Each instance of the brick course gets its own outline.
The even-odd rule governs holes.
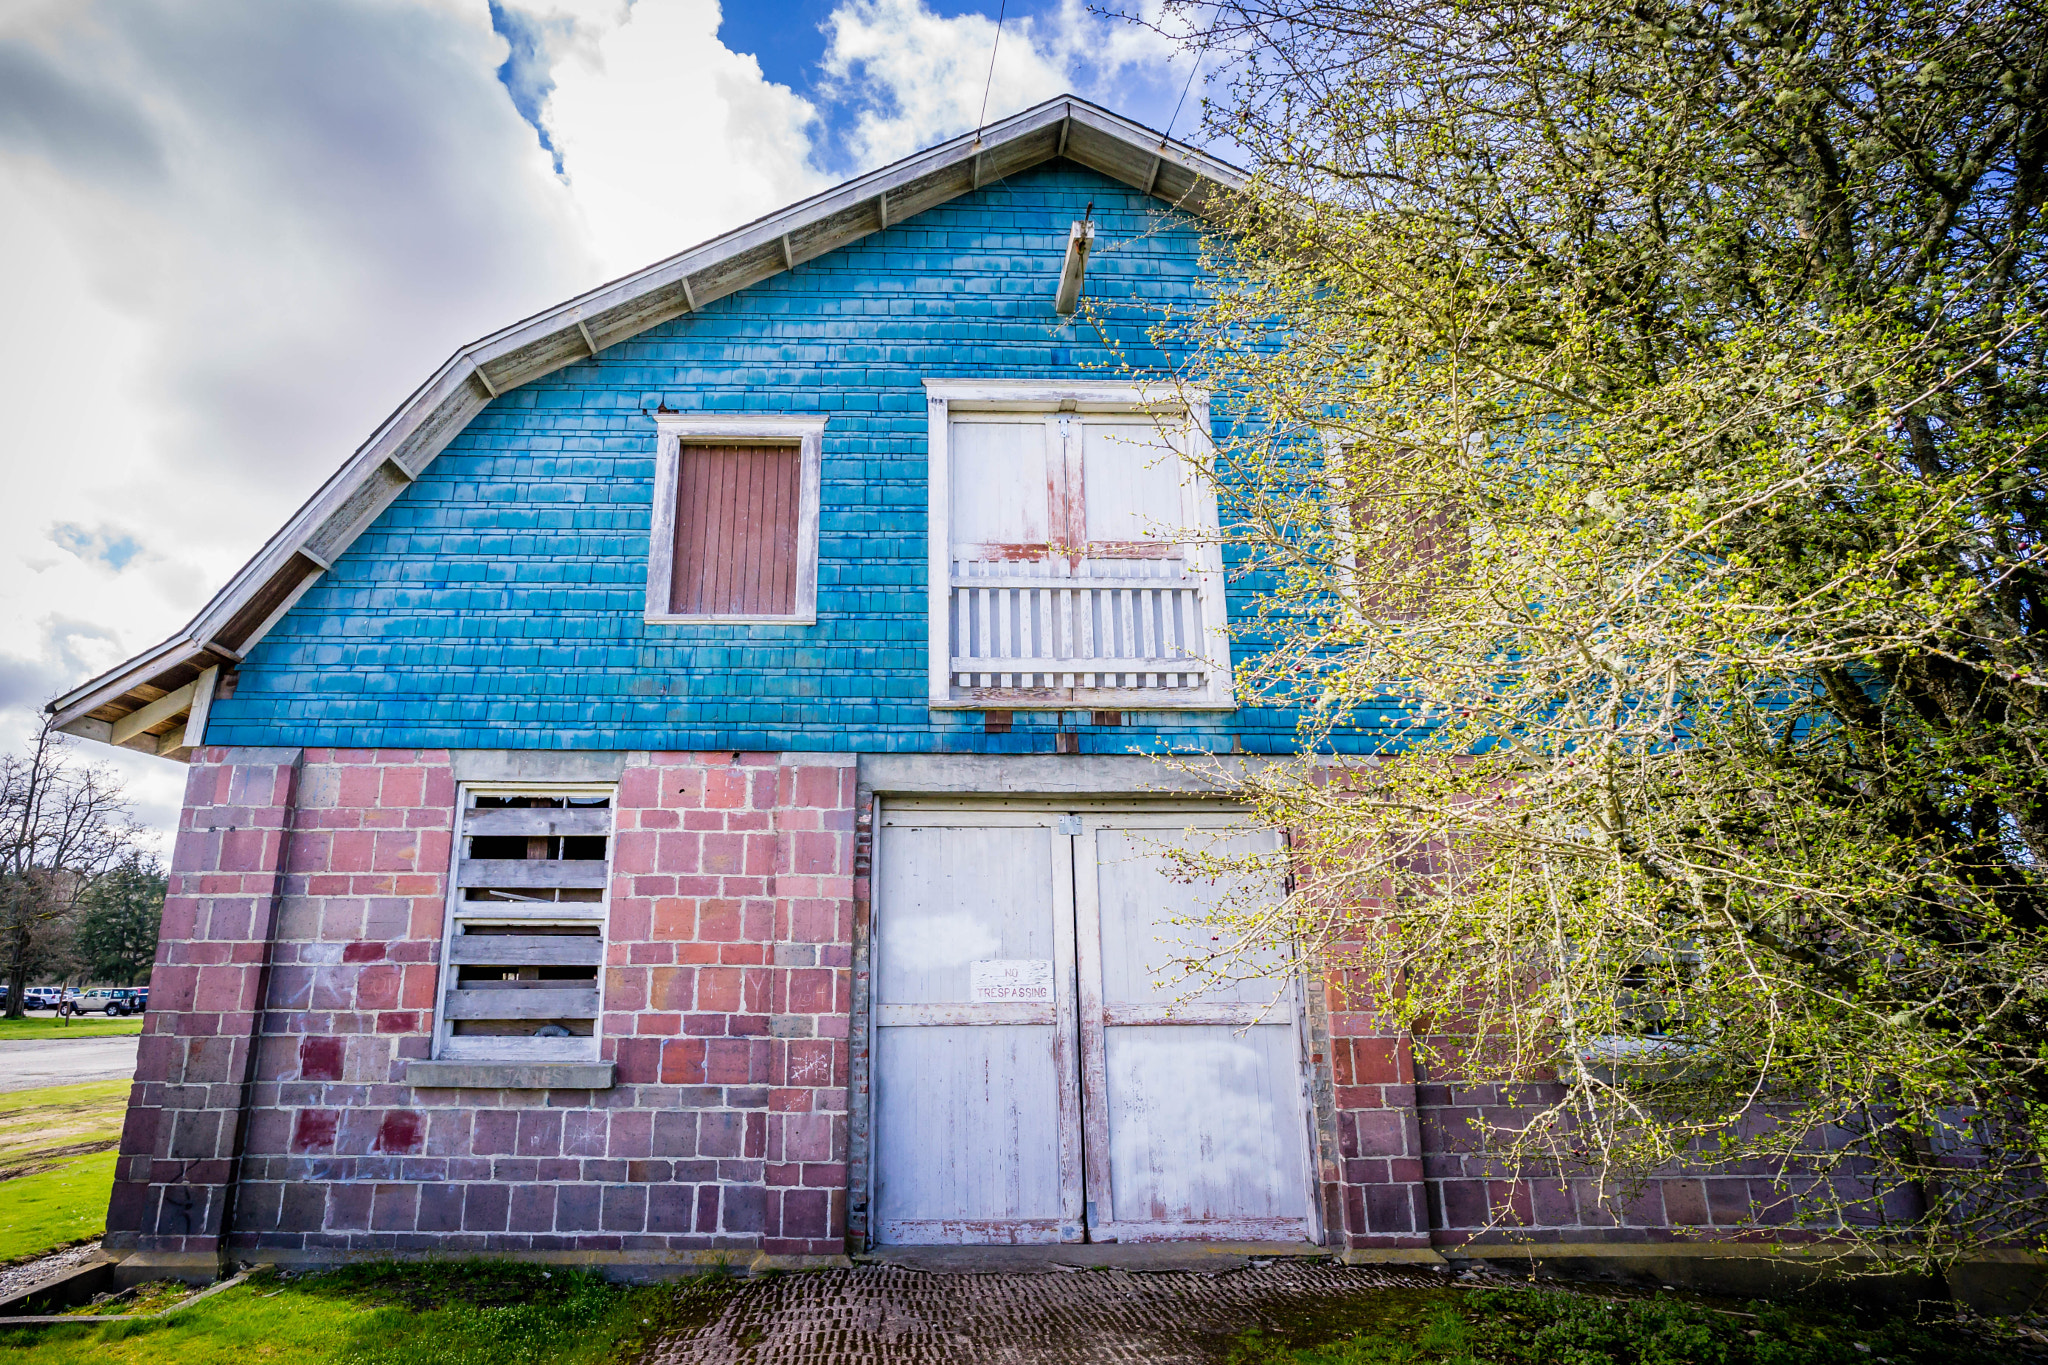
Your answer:
[[[262,942],[244,937],[268,922],[252,904],[274,887],[277,921],[230,1246],[289,1255],[366,1250],[667,1252],[743,1248],[795,1254],[839,1253],[844,1246],[854,770],[849,758],[751,753],[632,753],[619,783],[601,1037],[618,1082],[610,1091],[496,1092],[416,1088],[404,1082],[406,1063],[429,1055],[457,789],[446,751],[308,749],[290,761],[209,747],[196,757],[136,1097],[122,1149],[109,1242],[142,1249],[215,1249],[241,1097],[231,1073],[248,1048]],[[258,786],[273,804],[253,809],[240,803]]]

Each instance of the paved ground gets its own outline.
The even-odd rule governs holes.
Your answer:
[[[1333,1300],[1389,1287],[1445,1285],[1449,1277],[1428,1272],[1254,1260],[1243,1269],[1216,1272],[1047,1267],[1038,1273],[958,1273],[879,1265],[750,1281],[705,1325],[680,1330],[658,1346],[650,1358],[657,1365],[852,1365],[869,1362],[908,1365],[999,1362],[1003,1365],[1221,1365],[1239,1333],[1331,1306]]]
[[[139,1045],[139,1035],[81,1039],[0,1040],[0,1091],[31,1089],[100,1080],[132,1078]]]

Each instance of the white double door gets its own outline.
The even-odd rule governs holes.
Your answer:
[[[1225,937],[1201,920],[1225,889],[1177,878],[1163,850],[1190,841],[1219,854],[1274,846],[1275,836],[1208,816],[884,810],[875,871],[873,951],[873,1228],[881,1244],[1004,1244],[1192,1239],[1315,1240],[1298,987],[1278,959],[1262,959],[1265,976],[1233,979],[1196,994],[1174,964],[1223,946]]]

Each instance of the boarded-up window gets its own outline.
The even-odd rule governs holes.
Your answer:
[[[802,458],[798,446],[731,446],[683,444],[679,452],[670,613],[681,616],[787,616],[797,607],[802,483]]]
[[[951,430],[951,538],[967,557],[1014,562],[1082,552],[1102,558],[1182,558],[1172,534],[1184,523],[1182,461],[1169,436],[1155,420],[1119,421],[1103,418],[990,417],[954,421]]]
[[[1414,451],[1398,449],[1382,460],[1358,448],[1334,444],[1330,458],[1332,528],[1337,537],[1345,591],[1354,609],[1367,619],[1408,622],[1431,614],[1440,598],[1468,578],[1470,563],[1469,519],[1453,496],[1430,487],[1426,469],[1418,467]]]
[[[440,1058],[491,1061],[596,1061],[613,816],[610,790],[465,791],[456,837],[457,855],[444,964],[435,1054]]]

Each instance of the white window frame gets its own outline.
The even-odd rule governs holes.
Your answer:
[[[816,623],[822,435],[827,421],[825,417],[781,416],[720,417],[690,413],[656,413],[658,436],[655,493],[650,533],[647,586],[643,619],[648,624],[750,623],[807,625]],[[666,609],[673,599],[674,543],[679,493],[680,454],[683,444],[798,446],[801,476],[794,610],[786,614],[675,614]]]
[[[1324,457],[1323,477],[1325,486],[1332,498],[1332,528],[1341,539],[1336,559],[1342,570],[1339,593],[1345,612],[1356,621],[1361,615],[1352,506],[1348,494],[1348,482],[1342,467],[1344,455],[1356,439],[1332,430],[1318,428],[1317,435]]]
[[[595,1062],[601,1057],[612,881],[616,864],[618,792],[616,783],[465,782],[457,784],[456,813],[434,1007],[432,1060],[494,1064],[519,1063]],[[594,979],[598,1005],[590,1036],[565,1039],[456,1036],[446,1005],[461,965],[451,961],[459,923],[495,920],[589,924],[598,928],[599,959]],[[459,883],[466,839],[465,826],[471,796],[609,797],[611,825],[606,837],[606,882],[598,901],[559,903],[577,907],[579,913],[522,911],[511,905],[498,915],[466,909]]]
[[[1200,463],[1213,464],[1210,397],[1206,389],[1168,384],[1139,384],[1105,381],[1004,381],[925,379],[928,407],[928,702],[933,709],[968,710],[1012,709],[1069,710],[1095,707],[1138,710],[1231,711],[1236,709],[1225,585],[1218,545],[1206,540],[1183,545],[1188,576],[1197,581],[1204,612],[1206,685],[1191,690],[1074,688],[1072,698],[1056,701],[992,696],[953,698],[948,640],[952,593],[951,530],[951,422],[956,413],[1070,413],[1129,416],[1183,416],[1192,449],[1181,453]],[[1184,458],[1180,469],[1182,525],[1214,528],[1221,522],[1214,487],[1195,475]]]

